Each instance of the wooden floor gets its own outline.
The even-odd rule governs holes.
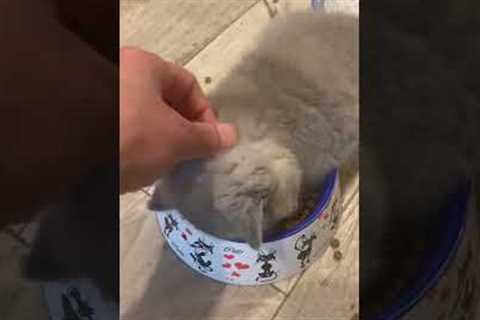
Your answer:
[[[194,319],[229,320],[323,320],[349,320],[358,318],[358,176],[346,187],[346,208],[337,238],[339,239],[342,258],[339,262],[333,258],[334,251],[331,247],[322,258],[302,274],[282,283],[260,287],[239,287],[220,284],[196,274],[179,262],[163,241],[153,214],[144,207],[150,194],[148,189],[122,197],[121,212],[121,319],[136,320],[165,319],[180,320]],[[168,1],[156,0],[146,1],[124,0],[121,13],[121,45],[136,45],[153,52],[167,59],[184,65],[198,77],[205,91],[210,91],[254,44],[259,31],[278,15],[297,10],[310,10],[310,0],[281,0],[277,1],[249,0],[186,0]],[[355,14],[358,10],[358,0],[326,1],[326,7],[331,10],[347,10]],[[207,85],[203,80],[209,76],[213,81]]]

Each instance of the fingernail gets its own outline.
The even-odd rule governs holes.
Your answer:
[[[221,144],[223,148],[229,148],[235,145],[236,144],[237,136],[237,132],[234,126],[230,124],[224,123],[217,123],[217,129],[220,139]]]

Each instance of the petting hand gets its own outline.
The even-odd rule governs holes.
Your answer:
[[[166,61],[155,55],[136,48],[122,48],[120,52],[120,193],[133,191],[150,184],[181,161],[212,156],[219,151],[232,147],[236,141],[236,131],[232,125],[218,122],[212,107],[200,87],[194,76],[182,67]]]

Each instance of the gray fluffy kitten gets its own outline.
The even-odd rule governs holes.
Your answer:
[[[258,47],[245,58],[217,88],[209,97],[212,103],[218,110],[219,120],[236,124],[239,134],[239,143],[233,149],[208,160],[183,163],[157,184],[150,206],[155,209],[176,208],[191,222],[200,229],[223,238],[244,240],[257,249],[261,244],[264,231],[271,229],[276,223],[295,212],[300,194],[319,190],[328,172],[340,166],[344,161],[357,158],[358,136],[358,19],[338,14],[310,13],[299,13],[274,19],[260,39]]]

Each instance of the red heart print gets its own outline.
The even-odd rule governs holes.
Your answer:
[[[184,240],[187,241],[187,237],[185,233],[182,233],[181,235]]]
[[[187,233],[191,235],[192,235],[192,233],[190,229],[188,228],[186,228]]]
[[[240,274],[234,271],[233,273],[232,271],[232,276],[239,277],[240,277]]]
[[[244,264],[240,262],[237,262],[234,264],[236,268],[240,270],[244,269],[248,269],[250,266],[248,264]]]
[[[235,256],[234,255],[226,254],[225,253],[224,257],[229,260],[233,259]]]
[[[226,263],[221,266],[225,268],[230,268],[231,266],[231,264],[230,263]]]

